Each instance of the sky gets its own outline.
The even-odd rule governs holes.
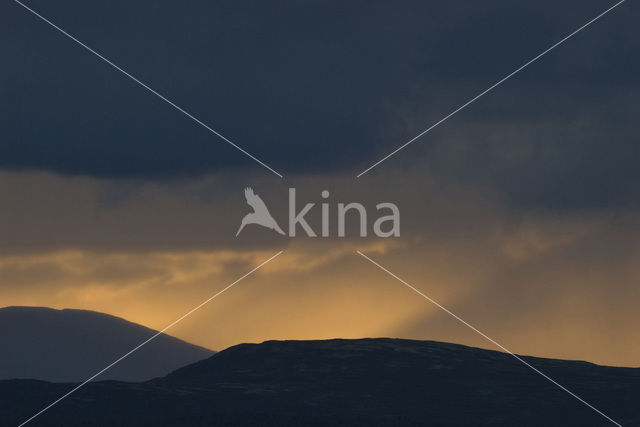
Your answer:
[[[15,2],[0,4],[0,306],[29,305],[97,310],[160,330],[282,249],[284,253],[168,331],[175,336],[218,351],[236,343],[281,339],[355,338],[384,336],[447,341],[493,349],[490,343],[356,253],[364,253],[513,352],[623,366],[640,366],[640,241],[639,146],[634,127],[640,106],[639,5],[626,2],[359,178],[362,171],[614,4],[608,1],[475,2],[287,1],[275,4],[254,1],[177,3],[165,1],[59,2],[34,1],[24,3],[284,176],[276,175],[60,33]],[[330,238],[288,237],[252,225],[235,237],[242,218],[249,210],[242,191],[249,185],[264,199],[275,219],[286,229],[288,188],[296,188],[298,205],[316,203],[308,221],[319,231],[321,202],[329,204]],[[400,237],[359,237],[352,217],[345,238],[337,237],[337,204],[358,201],[367,207],[371,229],[379,202],[393,202],[400,208]]]

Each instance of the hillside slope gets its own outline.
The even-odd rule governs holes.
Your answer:
[[[157,332],[153,330],[111,315],[85,310],[58,310],[41,307],[8,307],[0,309],[0,379],[28,378],[57,382],[77,382],[85,380]],[[177,368],[211,356],[213,352],[167,335],[161,335],[101,376],[98,380],[113,379],[125,381],[142,381],[165,375]]]
[[[113,425],[128,426],[333,426],[337,425],[388,426],[484,426],[495,425],[544,426],[563,425],[598,426],[608,425],[606,419],[507,354],[446,343],[381,338],[376,339],[310,341],[271,341],[260,344],[244,344],[231,347],[209,358],[177,370],[165,377],[137,384],[108,381],[89,384],[38,418],[38,425],[93,426]],[[640,425],[640,369],[605,367],[582,362],[525,357],[526,361],[547,374],[623,425]],[[20,380],[0,382],[0,425],[17,424],[71,389],[73,385]]]

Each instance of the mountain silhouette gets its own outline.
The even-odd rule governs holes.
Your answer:
[[[0,309],[0,379],[28,378],[57,382],[77,382],[85,380],[157,332],[153,330],[111,315],[91,311],[67,309],[62,310],[40,307],[7,307]],[[211,356],[214,352],[163,334],[158,337],[100,376],[97,380],[112,379],[127,381],[143,381],[163,376],[179,367]]]
[[[164,377],[141,383],[127,383],[106,381],[89,384],[37,418],[38,425],[51,426],[317,426],[607,426],[607,420],[506,353],[447,343],[380,338],[376,339],[309,341],[270,341],[259,344],[241,344],[217,353],[211,357],[179,369]],[[599,366],[590,363],[521,356],[527,361],[623,425],[640,425],[640,369]],[[16,425],[71,389],[74,385],[22,380],[0,381],[0,425]]]

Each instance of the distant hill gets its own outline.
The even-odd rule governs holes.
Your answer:
[[[111,315],[90,311],[69,309],[61,310],[39,307],[7,307],[0,309],[0,379],[30,378],[55,382],[79,382],[85,380],[157,332],[153,330]],[[97,380],[112,379],[127,381],[142,381],[165,375],[177,368],[211,356],[214,352],[163,334],[102,375]]]
[[[129,426],[506,426],[607,426],[607,420],[507,354],[453,344],[384,338],[374,339],[312,341],[271,341],[260,344],[241,344],[222,351],[209,358],[177,370],[167,376],[142,383],[100,382],[87,385],[38,418],[37,425],[94,426],[108,425]],[[525,357],[526,361],[547,374],[623,425],[640,425],[640,369],[607,367],[581,362]],[[70,389],[73,385],[17,380],[0,382],[0,425],[18,424]]]

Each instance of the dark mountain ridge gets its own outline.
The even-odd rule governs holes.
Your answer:
[[[495,425],[544,426],[561,425],[600,426],[609,424],[606,419],[506,353],[445,343],[381,338],[375,339],[308,341],[270,341],[259,344],[241,344],[222,351],[209,358],[177,370],[166,376],[141,383],[127,383],[108,381],[89,384],[38,418],[39,425],[95,426],[109,425],[134,426],[266,426],[337,425],[388,426],[423,425],[462,426]],[[640,369],[599,366],[585,362],[537,358],[522,356],[525,360],[615,420],[623,425],[640,425]],[[0,423],[19,423],[70,389],[74,385],[15,380],[0,382],[0,400],[8,404],[0,415]]]
[[[83,381],[156,333],[156,331],[111,315],[92,311],[69,309],[59,310],[42,307],[13,307],[0,308],[0,379],[36,379],[55,382],[74,382]],[[211,356],[214,352],[167,335],[162,334],[102,375],[98,379],[113,379],[125,381],[143,381],[166,375],[177,368]]]

